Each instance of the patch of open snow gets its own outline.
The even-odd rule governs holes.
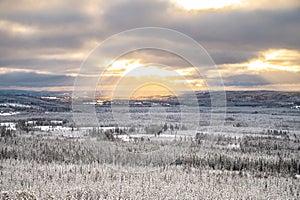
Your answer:
[[[58,98],[54,96],[42,96],[41,99],[55,100],[59,99]]]
[[[59,120],[51,120],[50,123],[53,124],[63,124],[63,121]]]
[[[2,122],[1,124],[0,122],[0,126],[2,126],[6,128],[6,130],[16,130],[16,123],[12,122]]]
[[[55,126],[35,126],[34,128],[38,130],[45,131],[71,131],[72,129],[71,127]]]
[[[10,116],[19,114],[21,112],[2,112],[1,111],[0,116]]]
[[[228,144],[227,148],[230,149],[239,149],[240,148],[240,144],[238,143],[234,143],[236,144]]]
[[[133,141],[133,138],[128,135],[116,135],[115,137],[122,140],[123,141],[127,142],[132,141]]]
[[[0,106],[11,107],[26,108],[31,108],[31,106],[22,104],[14,103],[1,103]]]
[[[38,122],[35,120],[31,120],[24,123],[27,125],[34,125]]]
[[[292,106],[291,109],[295,109],[300,110],[300,106],[298,105],[294,106]]]

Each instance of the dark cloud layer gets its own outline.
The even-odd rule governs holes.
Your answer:
[[[273,71],[271,72],[263,72],[256,74],[243,74],[235,75],[224,77],[223,78],[225,86],[249,87],[260,86],[271,84],[300,84],[300,73],[291,72]]]
[[[269,82],[261,77],[261,76],[250,74],[244,74],[242,75],[238,75],[230,76],[225,78],[225,83],[223,83],[227,86],[235,86],[244,87],[259,86],[269,84],[271,83]]]
[[[49,75],[33,73],[17,72],[12,72],[4,74],[0,74],[0,86],[3,87],[27,87],[31,88],[48,87],[68,86],[72,86],[74,82],[74,78],[72,77],[60,75]]]

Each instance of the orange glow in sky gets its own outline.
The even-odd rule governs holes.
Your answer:
[[[214,9],[218,9],[226,7],[235,7],[240,5],[241,4],[241,0],[174,0],[174,2],[178,4],[187,10],[199,10]]]

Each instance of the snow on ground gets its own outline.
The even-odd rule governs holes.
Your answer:
[[[27,125],[34,125],[39,121],[34,120],[31,120],[24,123]]]
[[[238,143],[234,143],[236,144],[228,144],[227,147],[229,149],[239,149],[240,148],[240,144]]]
[[[7,128],[5,129],[8,130],[16,130],[16,123],[12,122],[2,122],[1,124],[0,122],[0,126]]]
[[[1,103],[0,106],[7,107],[11,107],[26,108],[31,108],[31,106],[22,104],[14,103]]]
[[[81,138],[85,136],[85,133],[79,130],[78,132],[78,130],[70,131],[72,130],[62,131],[63,130],[55,131],[46,132],[48,131],[41,131],[39,130],[34,133],[36,135],[38,135],[52,137],[57,137],[57,136],[61,137],[72,138]]]
[[[292,106],[291,109],[295,109],[300,110],[300,106]]]
[[[146,139],[155,140],[170,140],[187,138],[191,138],[192,136],[185,135],[181,134],[162,134],[155,136],[156,135],[146,134],[124,134],[120,135],[115,135],[115,137],[122,140],[123,141],[127,142],[132,141],[136,141],[134,140],[142,138],[148,140]]]
[[[51,120],[50,123],[53,124],[63,124],[63,121],[61,120]]]
[[[10,116],[20,114],[20,112],[0,112],[0,116]]]
[[[58,97],[54,96],[42,96],[41,99],[55,100],[60,99]]]
[[[34,130],[35,129],[42,131],[72,131],[72,128],[71,127],[55,126],[34,126]]]
[[[134,139],[128,135],[116,135],[115,137],[121,140],[126,142],[133,141],[134,141]]]

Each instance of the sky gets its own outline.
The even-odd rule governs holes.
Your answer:
[[[300,0],[294,0],[179,0],[114,0],[110,1],[94,0],[81,1],[77,0],[54,0],[50,1],[32,0],[0,0],[0,89],[52,90],[50,91],[73,90],[75,78],[79,76],[89,81],[89,76],[80,73],[80,68],[85,60],[89,58],[90,52],[112,35],[131,29],[145,27],[160,27],[174,30],[182,33],[199,43],[208,53],[214,62],[217,68],[211,69],[210,74],[218,73],[222,79],[225,90],[287,90],[300,91]],[[149,91],[164,91],[205,90],[210,89],[205,78],[201,77],[196,71],[197,66],[193,66],[183,58],[166,51],[149,49],[139,50],[122,55],[116,59],[112,57],[114,53],[135,41],[128,37],[111,44],[105,55],[105,63],[111,63],[106,66],[102,63],[98,63],[95,70],[89,73],[99,79],[98,87],[104,90],[132,91],[130,94],[142,93],[141,89],[147,87]],[[151,40],[168,46],[173,46],[187,51],[191,48],[182,41],[172,42],[164,40],[158,35],[151,35]],[[98,74],[99,68],[102,73]],[[215,78],[212,74],[210,78]]]

